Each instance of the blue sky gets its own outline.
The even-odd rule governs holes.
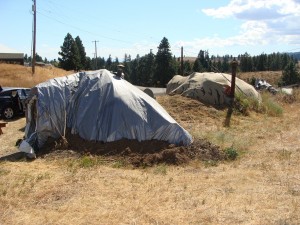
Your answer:
[[[58,53],[66,35],[70,33],[73,37],[80,36],[88,56],[94,57],[95,45],[93,41],[97,41],[97,55],[106,58],[110,55],[113,59],[118,57],[119,61],[123,60],[125,53],[135,58],[138,53],[141,57],[150,52],[150,48],[155,54],[162,38],[166,37],[169,41],[173,55],[180,56],[180,47],[184,47],[184,56],[197,56],[200,50],[208,50],[210,55],[223,55],[227,54],[235,56],[247,52],[251,55],[257,55],[263,53],[300,51],[300,0],[172,0],[155,0],[147,1],[129,0],[125,1],[107,0],[37,0],[37,41],[36,50],[38,54],[49,59],[55,59],[59,57]],[[32,43],[32,0],[0,0],[0,25],[1,29],[0,42],[0,52],[19,52],[31,55]]]

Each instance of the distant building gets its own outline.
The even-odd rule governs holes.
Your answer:
[[[183,59],[183,61],[187,61],[191,63],[194,63],[196,61],[197,57],[184,56]],[[178,56],[177,61],[180,61],[181,59],[181,57],[179,57]]]
[[[1,63],[17,64],[24,65],[24,53],[0,53],[0,63],[3,62]]]
[[[45,67],[52,67],[52,64],[48,63],[40,62],[36,62],[35,64],[36,66]]]
[[[45,63],[43,62],[35,62],[35,64],[36,66],[45,67]]]

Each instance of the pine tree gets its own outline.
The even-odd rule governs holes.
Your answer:
[[[240,56],[240,68],[242,72],[251,72],[252,70],[252,59],[250,55],[246,52],[246,53]]]
[[[75,43],[76,43],[78,49],[79,57],[80,64],[78,65],[79,69],[78,67],[79,70],[84,69],[86,69],[87,65],[86,66],[87,61],[85,49],[79,36],[78,35],[75,39]]]
[[[74,40],[71,46],[71,49],[72,55],[71,59],[73,70],[78,71],[82,68],[81,65],[79,50],[75,41]]]
[[[36,54],[36,62],[43,62],[43,60],[41,56],[37,54],[39,53],[36,53]]]
[[[189,61],[184,61],[183,64],[183,74],[186,75],[190,74],[192,71],[191,65]]]
[[[146,65],[147,63],[145,74],[146,72],[146,86],[152,86],[153,84],[154,71],[155,65],[155,57],[153,53],[152,54],[152,50],[147,56],[146,54]]]
[[[282,74],[282,77],[280,82],[279,85],[288,85],[295,84],[299,82],[300,82],[300,75],[297,71],[296,63],[292,60],[291,59],[285,68]]]
[[[112,68],[112,59],[110,54],[106,61],[105,65],[105,69],[110,70],[111,72]]]
[[[177,71],[173,68],[172,61],[172,55],[170,50],[170,46],[167,38],[165,36],[158,47],[158,51],[156,55],[156,60],[155,58],[156,66],[154,76],[154,83],[158,86],[165,86],[171,78],[175,75],[175,71]]]
[[[137,85],[141,85],[139,79],[138,72],[139,62],[140,58],[138,54],[135,59],[131,61],[131,74],[130,72],[129,80],[132,84]]]
[[[199,59],[197,58],[194,63],[193,66],[193,72],[201,72],[202,70],[201,64]]]
[[[24,62],[29,62],[28,59],[28,57],[26,53],[24,56]]]
[[[63,45],[61,47],[61,52],[57,53],[62,56],[62,58],[58,58],[60,67],[66,70],[79,70],[80,68],[80,60],[79,51],[75,41],[70,33],[68,33],[65,38],[64,41]]]

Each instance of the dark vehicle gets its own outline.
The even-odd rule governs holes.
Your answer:
[[[0,116],[5,119],[11,119],[17,115],[24,115],[25,113],[25,101],[30,91],[30,88],[12,87],[1,87],[0,85]]]

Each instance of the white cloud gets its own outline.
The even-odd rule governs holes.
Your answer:
[[[179,46],[192,47],[196,49],[203,49],[203,46],[206,46],[207,48],[224,47],[238,45],[244,46],[245,45],[264,45],[268,43],[268,35],[269,31],[266,24],[264,22],[254,21],[249,21],[242,24],[240,34],[226,38],[221,38],[217,36],[213,37],[208,37],[201,39],[196,39],[193,41],[188,42],[182,41],[177,42],[175,46]]]
[[[203,9],[202,12],[207,15],[216,18],[224,18],[233,16],[239,18],[239,19],[256,20],[269,19],[276,18],[293,14],[298,16],[300,12],[300,5],[299,1],[293,0],[235,0],[231,0],[227,6],[220,7],[215,9],[213,8],[207,9]]]
[[[231,17],[244,21],[240,27],[240,31],[238,35],[226,39],[216,38],[211,38],[215,41],[206,41],[207,38],[200,41],[210,45],[211,47],[216,45],[221,46],[227,45],[228,47],[234,43],[238,45],[262,45],[273,44],[300,45],[300,0],[231,0],[228,5],[213,9],[203,9],[202,12],[211,17],[225,19]]]

